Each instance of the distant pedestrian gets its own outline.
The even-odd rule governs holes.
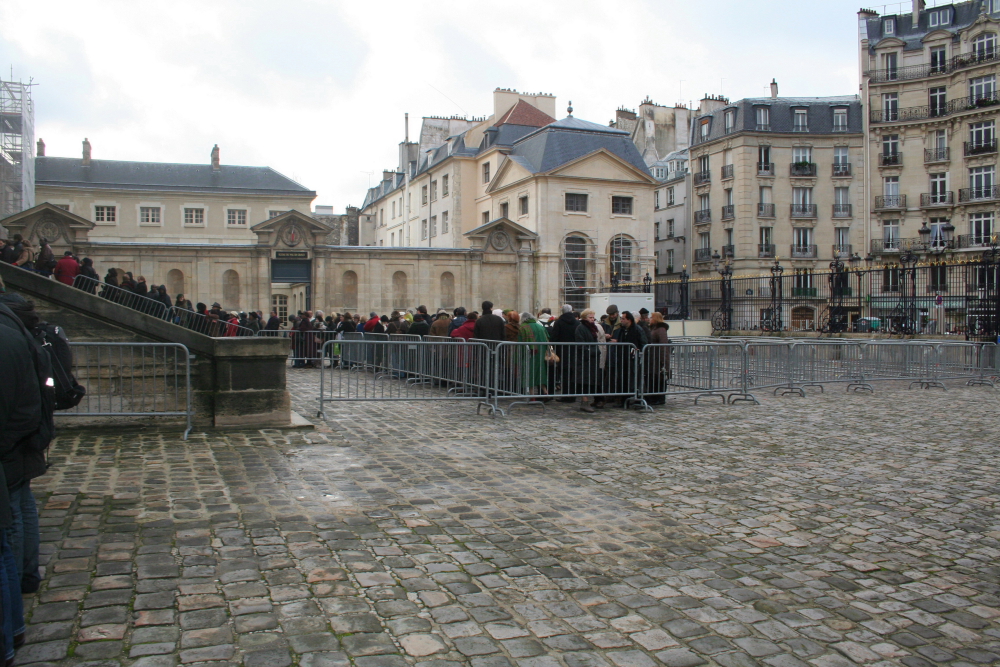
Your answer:
[[[81,267],[79,263],[73,255],[72,251],[65,251],[64,256],[58,261],[53,269],[53,273],[58,281],[68,285],[72,286],[77,275],[79,275]]]

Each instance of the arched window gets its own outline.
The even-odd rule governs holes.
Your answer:
[[[586,309],[588,303],[588,293],[592,291],[593,271],[591,264],[594,250],[593,245],[588,238],[581,235],[572,235],[565,238],[562,245],[563,273],[563,302],[572,306],[578,310]]]
[[[449,272],[443,272],[440,278],[441,308],[453,308],[455,305],[455,279],[453,274]]]
[[[358,278],[356,272],[348,270],[343,275],[343,307],[348,310],[356,310],[358,307]]]
[[[240,309],[240,280],[239,275],[235,270],[229,269],[224,272],[222,277],[223,283],[223,308]]]
[[[985,33],[976,37],[972,42],[973,53],[977,60],[990,60],[994,59],[997,53],[997,37],[996,33]]]
[[[405,273],[401,271],[396,271],[392,277],[392,308],[401,310],[405,310],[408,304],[407,283],[407,277]]]
[[[174,300],[178,294],[185,294],[185,286],[184,275],[182,271],[178,269],[171,269],[166,276],[166,283],[168,295]]]
[[[612,239],[609,250],[610,270],[613,284],[615,275],[618,283],[626,283],[633,282],[634,278],[633,266],[635,250],[633,241],[624,235],[617,235]]]

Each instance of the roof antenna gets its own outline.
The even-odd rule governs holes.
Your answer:
[[[567,110],[569,117],[572,117],[573,109],[572,105],[572,101],[570,99],[569,104]]]

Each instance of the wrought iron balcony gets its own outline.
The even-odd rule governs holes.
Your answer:
[[[709,183],[711,179],[711,175],[710,171],[706,170],[704,171],[696,172],[693,176],[693,181],[695,185],[699,185]]]
[[[1000,50],[994,48],[990,49],[985,49],[972,53],[953,56],[951,62],[951,70],[958,69],[995,61],[1000,59]]]
[[[721,178],[725,180],[726,179],[730,179],[734,177],[734,165],[730,164],[728,165],[724,165],[721,170]]]
[[[817,204],[790,204],[790,216],[793,218],[817,218]]]
[[[794,177],[815,177],[817,174],[817,167],[816,163],[808,162],[798,162],[790,164],[790,175]]]
[[[991,140],[975,142],[964,142],[964,152],[965,156],[972,156],[996,153],[997,151],[997,139],[995,138]]]
[[[918,65],[871,70],[864,73],[873,83],[877,83],[916,79],[936,75],[947,73],[948,69],[947,64],[930,65],[932,64]]]
[[[809,131],[808,124],[803,124],[795,123],[792,128],[793,132],[802,133],[806,133]]]
[[[875,197],[874,208],[877,210],[881,210],[906,209],[906,195],[883,195]]]
[[[758,258],[775,258],[775,250],[776,246],[773,244],[758,244]]]
[[[920,196],[920,207],[925,208],[944,206],[953,206],[955,201],[953,191],[946,192],[930,193],[922,193]]]
[[[722,207],[722,220],[727,220],[735,218],[735,205],[727,205]]]
[[[945,239],[941,238],[930,240],[917,237],[913,238],[877,239],[871,240],[871,250],[872,254],[896,253],[902,250],[910,250],[920,253],[938,253],[956,248],[956,239]]]
[[[805,259],[816,258],[818,255],[818,247],[815,245],[793,245],[791,247],[791,257],[794,259]]]
[[[711,209],[705,209],[703,210],[699,210],[694,212],[695,218],[695,223],[706,223],[711,222]]]
[[[879,166],[898,166],[902,165],[902,153],[898,152],[894,153],[883,153],[879,155]]]
[[[775,167],[774,163],[757,163],[758,176],[768,176],[772,177],[775,176]]]
[[[852,255],[852,244],[833,244],[832,249],[833,257],[839,259],[849,259]]]
[[[767,132],[771,131],[771,125],[768,123],[757,123],[756,126],[756,131],[763,132]]]
[[[925,149],[924,154],[924,159],[925,163],[946,161],[950,160],[950,151],[949,147],[942,147],[940,148]]]
[[[735,245],[723,245],[722,248],[722,257],[726,257],[731,258],[735,256]]]
[[[895,238],[893,239],[873,239],[871,242],[871,250],[872,254],[882,254],[899,252],[900,248],[900,239]]]
[[[900,122],[942,117],[955,113],[987,107],[1000,104],[1000,92],[995,91],[990,93],[953,99],[942,104],[926,105],[914,107],[874,109],[870,111],[870,123]]]
[[[694,262],[704,262],[711,261],[712,257],[712,252],[711,248],[698,248],[694,250]]]
[[[979,248],[985,248],[990,246],[992,241],[992,234],[967,234],[965,235],[959,235],[956,240],[956,245],[958,249]]]
[[[757,209],[757,216],[767,218],[775,218],[775,204],[771,203],[759,203]]]
[[[833,204],[832,217],[837,218],[847,218],[852,217],[852,211],[853,207],[852,204]]]
[[[852,172],[851,165],[850,163],[834,163],[832,169],[832,177],[847,177],[851,176]]]
[[[959,189],[959,202],[965,202],[990,201],[1000,198],[1000,186],[995,186]]]
[[[797,297],[817,297],[817,287],[792,287],[792,296]]]

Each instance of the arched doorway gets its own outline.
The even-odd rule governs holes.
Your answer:
[[[591,263],[593,256],[593,245],[589,239],[582,235],[568,235],[563,241],[562,248],[563,272],[563,302],[570,305],[575,309],[581,311],[587,307],[588,295],[592,288],[593,274]]]
[[[229,269],[224,272],[222,277],[223,281],[223,307],[231,309],[240,309],[240,280],[239,275],[235,270]]]
[[[348,270],[344,272],[342,279],[343,289],[343,307],[347,310],[357,310],[358,306],[358,275],[353,271]]]
[[[398,310],[405,310],[408,304],[407,283],[407,277],[405,273],[401,271],[396,271],[392,277],[392,298],[391,307]]]

